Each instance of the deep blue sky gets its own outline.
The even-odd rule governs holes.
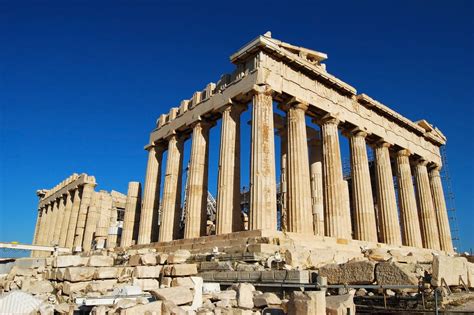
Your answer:
[[[210,82],[216,82],[222,74],[233,70],[228,57],[245,43],[270,29],[276,39],[328,53],[327,67],[329,72],[413,120],[424,118],[440,128],[448,138],[447,152],[456,202],[462,249],[474,248],[474,215],[473,118],[473,27],[474,13],[472,1],[335,1],[279,3],[275,1],[256,1],[180,2],[176,4],[147,1],[111,2],[87,1],[0,1],[0,241],[31,242],[36,216],[37,200],[35,190],[51,187],[74,172],[85,172],[96,176],[100,189],[126,191],[128,180],[143,181],[147,157],[143,148],[158,116]],[[211,162],[216,164],[218,142],[211,144]],[[210,188],[215,189],[215,167],[211,167]]]

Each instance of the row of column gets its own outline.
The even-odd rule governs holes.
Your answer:
[[[82,244],[83,231],[85,224],[85,217],[87,214],[88,201],[93,191],[95,184],[86,184],[78,188],[67,192],[54,200],[38,209],[37,224],[33,244],[37,245],[54,246],[73,248],[74,244]],[[33,256],[40,256],[41,252],[33,252]]]
[[[117,210],[113,206],[113,199],[111,195],[104,191],[94,192],[95,183],[85,183],[75,189],[68,191],[54,200],[38,209],[38,214],[33,243],[34,245],[55,246],[72,249],[74,251],[90,251],[93,247],[98,248],[109,248],[117,246],[118,233],[110,233],[109,230],[117,221]],[[133,218],[134,215],[131,204],[137,206],[139,199],[139,183],[131,183],[132,188],[128,191],[133,195],[126,201],[132,218],[126,217],[130,221],[138,222],[138,218]],[[37,251],[32,253],[32,256],[41,256],[41,252]],[[126,234],[125,241],[130,237]]]
[[[409,155],[407,149],[396,152],[397,177],[399,192],[400,217],[398,212],[388,143],[381,141],[374,146],[375,156],[375,180],[376,202],[374,202],[366,145],[366,132],[356,129],[348,133],[350,143],[352,196],[354,230],[353,235],[355,239],[453,251],[446,208],[438,168],[432,168],[428,171],[427,164],[421,160],[415,166],[416,192],[413,185]],[[308,140],[305,115],[308,105],[293,98],[282,106],[287,112],[286,129],[282,138],[282,211],[285,217],[283,224],[288,232],[323,235],[352,239],[352,230],[348,184],[343,178],[338,130],[340,121],[335,117],[328,115],[315,121],[321,126],[321,141]],[[145,244],[154,241],[169,241],[178,238],[181,198],[181,179],[184,137],[174,133],[166,140],[148,148],[149,154],[142,209],[139,223],[138,244]],[[254,94],[252,116],[250,176],[250,200],[249,229],[276,229],[277,225],[273,101],[271,92],[263,88]],[[216,234],[222,234],[243,230],[240,205],[240,114],[246,107],[238,104],[228,104],[222,111],[221,137],[218,176]],[[206,228],[207,173],[209,148],[209,122],[199,121],[193,125],[191,153],[186,201],[184,238],[192,238],[205,235]],[[161,204],[162,216],[158,216],[162,159],[166,143],[168,151]]]

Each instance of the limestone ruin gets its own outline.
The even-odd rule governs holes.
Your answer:
[[[93,312],[106,311],[137,315],[146,311],[209,314],[254,314],[269,306],[279,309],[282,314],[354,314],[353,298],[388,289],[395,295],[434,293],[435,288],[474,287],[474,264],[463,257],[455,257],[440,173],[442,166],[440,149],[447,141],[442,132],[425,120],[413,122],[329,73],[325,66],[326,54],[276,40],[267,32],[245,45],[230,57],[236,71],[225,75],[159,117],[146,146],[148,161],[142,197],[140,182],[131,182],[126,196],[116,192],[94,191],[95,177],[84,174],[73,175],[52,189],[38,191],[39,204],[33,244],[64,247],[75,254],[41,260],[43,270],[33,272],[35,279],[53,284],[44,291],[56,294],[59,301],[77,309],[78,299],[109,295],[124,286],[136,285],[153,296],[151,303],[131,302],[128,307],[114,305],[102,309],[96,303]],[[217,198],[210,214],[208,184],[210,129],[221,119]],[[340,135],[348,138],[350,149],[350,177],[343,176],[340,143]],[[248,211],[242,211],[241,164],[249,165]],[[183,146],[191,138],[191,149],[184,204],[181,199],[183,183]],[[251,142],[241,141],[241,114],[251,110]],[[17,280],[25,276],[16,270],[5,279],[4,289],[21,288]],[[264,284],[288,285],[279,295],[265,291]],[[280,156],[275,155],[275,134],[281,139]],[[325,297],[328,289],[336,290],[345,286],[338,296]],[[226,291],[211,290],[213,282],[231,289]],[[241,161],[241,150],[250,151],[250,161]],[[281,165],[280,178],[277,183],[276,159]],[[49,254],[34,251],[31,256],[38,258]],[[368,146],[374,151],[374,161],[369,160]],[[274,104],[283,114],[274,113]],[[94,259],[107,262],[98,266]],[[297,291],[306,286],[308,293]]]

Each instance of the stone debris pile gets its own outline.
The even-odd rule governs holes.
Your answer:
[[[441,284],[441,280],[454,289],[464,284],[472,288],[474,284],[473,265],[466,258],[418,253],[408,253],[380,248],[360,252],[352,257],[347,255],[335,262],[334,255],[330,263],[315,266],[312,262],[318,259],[317,252],[300,251],[295,246],[276,254],[263,251],[258,255],[229,254],[224,252],[194,253],[182,249],[167,253],[159,252],[154,248],[103,250],[88,255],[62,255],[55,257],[18,259],[8,274],[0,276],[0,289],[7,294],[0,299],[0,306],[4,305],[7,298],[20,290],[36,301],[35,309],[43,314],[67,314],[79,310],[93,314],[344,314],[355,313],[354,299],[382,293],[374,285],[398,285],[402,287],[386,290],[384,294],[390,296],[418,295],[421,289],[426,295]],[[334,288],[330,285],[368,285],[367,289]],[[277,289],[271,284],[285,284],[288,289]],[[321,249],[321,257],[329,258],[327,251]],[[310,285],[303,293],[299,287]]]

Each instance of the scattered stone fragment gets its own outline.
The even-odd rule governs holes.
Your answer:
[[[288,303],[288,315],[311,314],[316,314],[315,311],[314,307],[313,302],[310,297],[305,294],[304,293],[304,292],[295,291],[291,293],[290,299]]]
[[[364,288],[360,288],[356,291],[355,296],[363,297],[361,296],[366,296],[367,294],[367,290]]]
[[[253,296],[253,292],[255,291],[255,287],[253,285],[246,283],[241,283],[237,285],[237,298],[238,306],[241,308],[247,309],[251,309],[254,307]]]
[[[344,295],[326,296],[326,314],[331,315],[336,315],[355,314],[355,305],[353,301],[353,295],[349,294]]]
[[[96,269],[95,279],[118,279],[122,271],[122,268],[118,267],[101,267]]]
[[[377,264],[375,270],[375,275],[377,283],[381,285],[418,285],[419,280],[418,279],[419,274],[415,273],[416,269],[416,265],[410,264],[402,264],[394,262],[383,262]]]
[[[190,277],[178,277],[172,279],[171,284],[172,287],[185,286],[191,288],[195,287],[194,286],[194,283]]]
[[[303,249],[298,249],[294,248],[296,249],[290,249],[286,250],[284,257],[285,262],[291,266],[295,268],[297,267],[302,268],[306,268],[309,264],[309,252],[306,250],[302,248]]]
[[[36,281],[31,284],[26,291],[34,295],[49,293],[53,292],[54,290],[53,286],[52,286],[51,282],[50,282],[46,280],[39,280],[41,281]]]
[[[153,266],[157,264],[156,254],[152,253],[148,253],[148,254],[141,255],[141,264],[147,266]]]
[[[157,263],[161,265],[165,264],[166,263],[168,258],[168,254],[164,253],[161,253],[156,256],[157,258]]]
[[[197,265],[195,264],[179,264],[173,266],[171,273],[172,276],[185,276],[196,275],[197,273]]]
[[[93,280],[96,273],[96,268],[92,267],[68,267],[65,271],[63,276],[64,280],[72,282],[87,281]]]
[[[435,286],[441,286],[441,280],[443,277],[448,286],[453,286],[460,285],[460,277],[463,279],[464,283],[468,284],[468,270],[467,259],[464,257],[455,257],[436,255],[433,259],[433,270],[431,283]]]
[[[266,293],[259,294],[255,296],[254,296],[253,300],[255,307],[262,307],[272,305],[280,305],[282,302],[280,298],[275,294],[270,292],[266,292]]]
[[[159,278],[161,271],[162,267],[160,266],[136,266],[134,269],[133,273],[133,277],[140,278]]]
[[[173,287],[169,288],[155,289],[149,291],[155,298],[159,300],[170,301],[177,305],[181,305],[191,303],[193,300],[193,294],[191,289],[183,287]]]
[[[191,254],[188,250],[185,250],[181,249],[172,253],[168,256],[167,263],[170,264],[176,264],[185,263],[188,258],[190,258]]]
[[[59,268],[68,267],[84,266],[87,264],[88,258],[75,255],[60,255],[62,256],[57,256],[53,261],[53,267]]]
[[[375,279],[374,274],[375,267],[375,263],[370,261],[355,261],[339,265],[333,264],[327,265],[319,269],[319,275],[327,278],[328,284],[369,284],[373,283]]]
[[[137,305],[124,309],[120,310],[120,315],[137,315],[154,314],[158,315],[162,314],[162,307],[163,302],[161,301],[155,301],[147,304],[141,304]]]
[[[132,284],[138,286],[144,291],[149,291],[154,290],[159,288],[159,284],[158,280],[154,279],[142,279],[134,278]]]
[[[114,261],[113,257],[108,256],[94,255],[92,256],[90,256],[88,264],[89,266],[100,267],[111,267],[114,265]]]

